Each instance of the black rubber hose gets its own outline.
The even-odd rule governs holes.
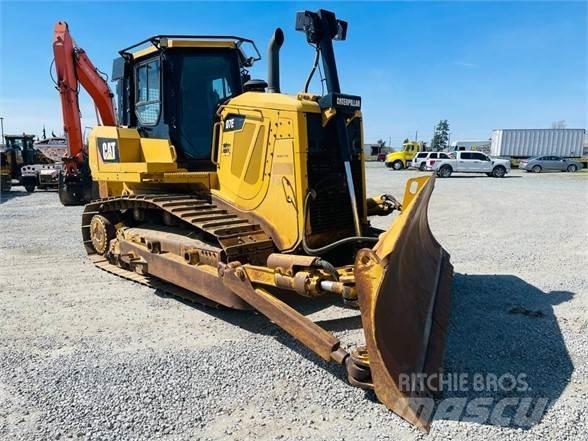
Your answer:
[[[317,258],[315,264],[316,266],[322,269],[330,275],[336,280],[334,281],[339,281],[339,275],[334,265],[333,265],[329,262],[323,259],[319,258]]]
[[[319,60],[320,51],[317,46],[316,49],[316,53],[312,68],[307,78],[304,89],[304,93],[307,93],[312,79],[317,68]]]
[[[324,254],[340,246],[351,243],[366,242],[374,243],[378,241],[378,238],[374,237],[355,236],[344,238],[319,248],[313,248],[309,247],[306,241],[306,231],[303,230],[302,243],[303,249],[307,254],[317,256]],[[312,190],[307,193],[305,200],[303,221],[304,229],[305,230],[306,226],[310,197],[316,197],[316,192]]]

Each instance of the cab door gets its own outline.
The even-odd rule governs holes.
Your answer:
[[[547,161],[549,170],[556,170],[560,171],[565,169],[564,163],[565,163],[563,159],[559,157],[551,156],[550,156]]]
[[[476,171],[483,172],[487,173],[492,171],[492,165],[491,161],[489,157],[482,153],[472,153],[473,157],[473,167]]]
[[[405,158],[404,158],[406,162],[411,161],[412,161],[417,151],[415,144],[412,144],[412,143],[408,145],[406,150],[405,151]]]
[[[472,153],[468,152],[459,152],[457,157],[456,166],[456,171],[461,172],[467,172],[471,171],[472,165]]]

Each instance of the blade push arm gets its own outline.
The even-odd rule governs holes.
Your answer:
[[[116,125],[116,116],[113,101],[113,95],[106,81],[99,73],[86,54],[84,50],[76,46],[75,42],[71,36],[67,23],[61,21],[56,23],[54,31],[53,48],[57,78],[57,88],[60,93],[64,130],[68,141],[70,157],[75,163],[74,167],[80,165],[84,161],[83,142],[83,135],[78,96],[78,86],[81,85],[91,97],[97,109],[103,124],[110,126]]]

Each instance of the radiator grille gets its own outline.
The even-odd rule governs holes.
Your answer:
[[[317,197],[310,201],[309,215],[311,234],[340,231],[342,235],[352,234],[354,222],[346,181],[343,163],[341,159],[337,137],[333,126],[322,127],[320,116],[308,115],[308,158],[307,167],[309,188],[316,191]],[[353,159],[351,165],[360,219],[363,214],[363,197],[361,161],[357,159]],[[350,123],[350,132],[359,132],[359,122]],[[354,135],[352,139],[361,139]]]
[[[309,216],[312,235],[328,231],[353,228],[353,218],[342,162],[333,158],[333,160],[314,157],[309,159],[309,184],[317,193],[317,197],[310,202]],[[353,170],[354,181],[357,182],[355,170]],[[361,200],[357,200],[361,210]]]

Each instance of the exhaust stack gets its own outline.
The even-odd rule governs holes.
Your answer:
[[[268,84],[267,93],[280,93],[280,77],[279,56],[279,52],[284,40],[284,34],[281,28],[276,28],[268,46]]]

